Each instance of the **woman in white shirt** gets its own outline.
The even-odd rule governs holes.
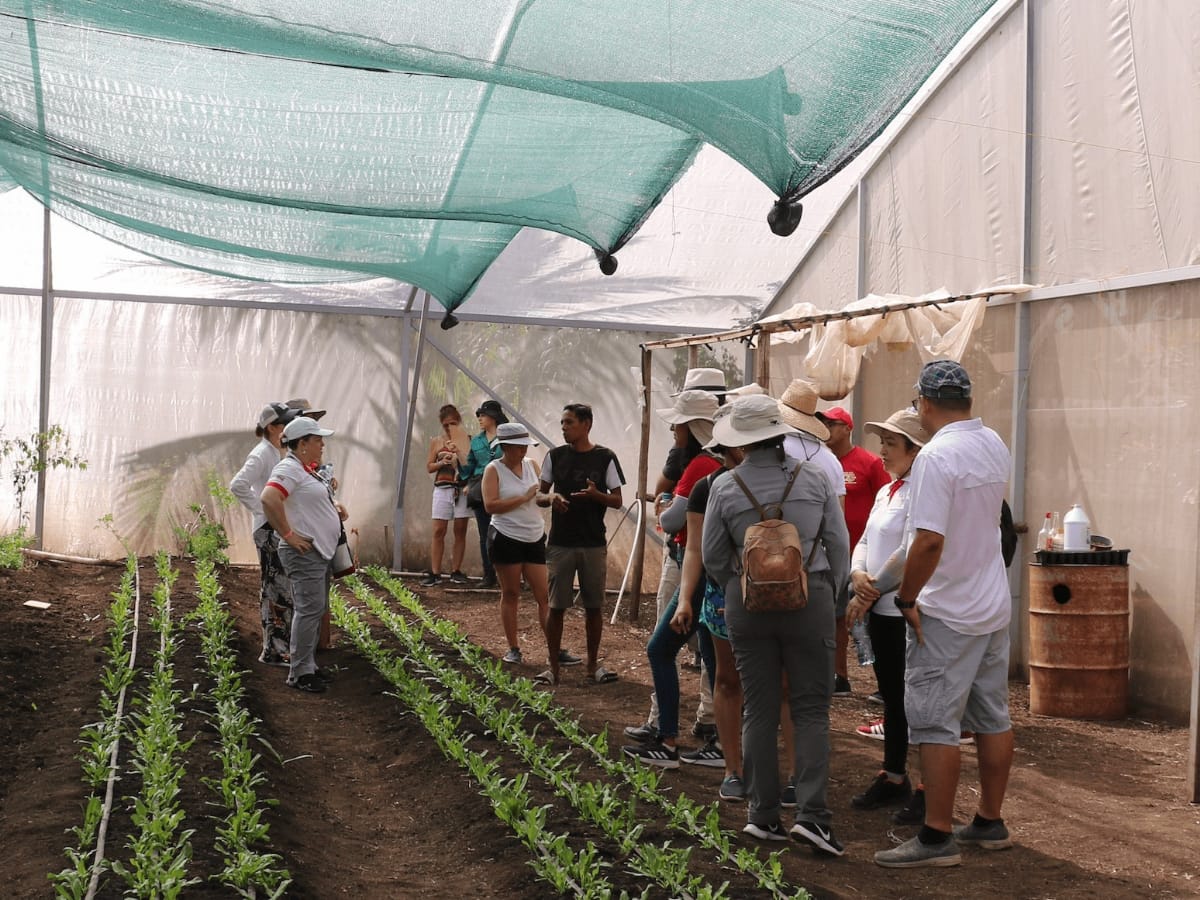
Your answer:
[[[299,410],[282,403],[268,403],[259,415],[255,433],[261,439],[230,483],[230,491],[252,515],[252,536],[258,551],[260,564],[260,603],[262,634],[262,651],[258,659],[262,664],[288,666],[292,608],[290,584],[278,557],[279,537],[268,524],[262,508],[260,496],[274,467],[281,461],[284,451],[280,440],[285,426],[299,415]]]
[[[536,462],[526,458],[529,446],[536,444],[523,424],[512,422],[497,425],[496,440],[502,452],[501,457],[488,463],[483,473],[481,485],[485,511],[491,516],[487,537],[487,551],[499,581],[501,621],[509,649],[502,661],[508,663],[522,663],[517,631],[518,609],[522,576],[529,587],[538,606],[539,623],[544,634],[548,612],[548,581],[545,547],[545,524],[542,512],[534,503],[540,479],[540,469]]]
[[[912,802],[914,794],[906,772],[908,725],[904,709],[905,620],[893,602],[904,563],[903,543],[910,488],[908,477],[914,459],[929,438],[913,408],[906,408],[893,413],[885,422],[869,422],[864,430],[881,438],[880,458],[895,480],[879,489],[863,535],[853,551],[850,577],[853,596],[847,610],[847,625],[852,625],[865,618],[875,657],[874,667],[885,709],[882,728],[884,747],[883,767],[866,791],[852,798],[852,805],[862,810]],[[878,722],[858,729],[865,736],[878,738]]]
[[[294,611],[290,641],[290,661],[288,685],[310,693],[321,693],[332,676],[316,666],[315,657],[323,617],[327,610],[333,559],[347,514],[345,508],[333,498],[332,486],[317,474],[323,458],[324,438],[333,434],[332,430],[321,428],[313,418],[301,416],[295,419],[284,428],[282,439],[289,452],[274,468],[260,498],[267,519],[280,537],[279,557],[291,582]]]

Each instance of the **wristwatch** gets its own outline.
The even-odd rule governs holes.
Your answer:
[[[898,593],[894,599],[895,606],[899,609],[903,610],[915,608],[917,602],[915,599],[908,601],[902,600]]]

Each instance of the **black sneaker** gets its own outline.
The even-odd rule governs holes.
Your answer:
[[[879,705],[884,705],[885,701],[881,693],[877,691],[877,692],[870,694],[867,698],[869,702]]]
[[[890,780],[882,770],[873,781],[866,791],[853,797],[851,801],[852,806],[858,809],[867,810],[906,803],[910,799],[912,792],[911,784],[906,775],[901,782],[897,783]]]
[[[625,746],[621,748],[623,753],[646,764],[666,769],[677,769],[680,764],[678,751],[656,740],[655,741],[634,746]]]
[[[797,841],[809,844],[817,853],[838,857],[844,854],[845,848],[837,839],[829,827],[814,822],[804,821],[798,821],[791,829],[791,836]]]
[[[573,654],[569,651],[565,649],[560,649],[559,656],[559,665],[568,667],[580,665],[582,661],[581,657]]]
[[[743,832],[761,840],[774,841],[787,841],[787,833],[781,824],[777,822],[766,825],[761,825],[749,822],[743,828]]]
[[[494,574],[489,576],[485,574],[478,587],[482,590],[495,589],[498,585],[498,580]]]
[[[463,572],[456,570],[450,574],[449,579],[453,584],[469,584],[470,580]]]
[[[833,697],[840,697],[851,696],[853,692],[850,683],[846,677],[839,675],[835,675],[835,682],[833,692]]]
[[[781,792],[780,801],[780,806],[788,809],[797,807],[797,797],[794,779],[789,779],[785,784]]]
[[[918,826],[924,824],[925,814],[925,796],[923,787],[918,787],[904,807],[899,810],[892,815],[892,820],[894,824]]]
[[[721,800],[733,802],[739,802],[744,801],[746,796],[744,783],[741,777],[736,774],[730,774],[724,778],[719,788],[718,795]]]
[[[646,743],[657,739],[657,726],[648,723],[637,726],[627,726],[622,730],[625,736],[640,743]]]
[[[691,733],[696,737],[706,742],[717,740],[717,729],[715,724],[702,723],[697,721],[692,726]]]
[[[300,676],[294,680],[290,679],[286,682],[289,686],[308,693],[324,693],[327,689],[325,682],[318,677],[314,672]]]
[[[680,761],[687,764],[719,768],[724,768],[724,757],[723,752],[716,740],[708,742],[698,750],[683,752],[679,754]]]
[[[430,572],[425,575],[419,582],[420,586],[427,587],[437,586],[441,580],[441,576]]]

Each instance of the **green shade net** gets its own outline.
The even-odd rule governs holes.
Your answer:
[[[229,260],[275,261],[304,277],[386,274],[428,288],[449,309],[460,303],[517,227],[529,225],[571,235],[599,251],[614,251],[630,238],[706,141],[722,149],[785,199],[795,199],[833,175],[882,129],[991,3],[980,0],[897,0],[581,3],[564,0],[315,4],[304,2],[0,2],[0,163],[24,186],[75,220],[105,221],[135,247],[148,234],[157,254],[179,258],[170,245],[188,245],[189,264],[229,272]]]

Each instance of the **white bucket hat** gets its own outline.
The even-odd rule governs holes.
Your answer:
[[[776,400],[764,395],[754,395],[740,398],[728,405],[730,412],[717,419],[713,426],[713,441],[727,447],[742,447],[775,437],[793,433],[796,429],[784,419]]]
[[[687,370],[680,393],[692,390],[701,390],[723,395],[726,391],[726,378],[724,372],[716,368],[692,368]]]
[[[665,421],[674,426],[685,426],[702,446],[712,438],[712,420],[719,407],[719,400],[717,394],[701,389],[684,391],[676,395],[673,407],[655,411]]]
[[[283,440],[289,442],[294,441],[302,437],[313,435],[325,437],[335,434],[333,430],[321,428],[315,419],[303,415],[292,420],[285,428],[283,432]]]
[[[733,397],[760,395],[764,395],[766,392],[762,386],[755,382],[751,382],[740,387],[731,389],[725,392],[726,399]]]
[[[920,423],[919,414],[910,407],[906,407],[893,413],[883,422],[868,422],[864,425],[864,429],[867,433],[882,437],[885,432],[889,432],[907,437],[914,444],[919,447],[923,447],[931,437]]]
[[[783,393],[778,403],[779,410],[785,421],[796,429],[812,435],[822,441],[829,439],[829,429],[815,416],[819,393],[814,383],[803,379],[794,379]]]
[[[531,437],[525,425],[517,422],[507,422],[497,426],[495,442],[502,445],[536,446],[538,442]]]
[[[679,425],[698,419],[711,422],[719,406],[719,401],[717,395],[706,390],[697,389],[683,391],[676,395],[672,407],[656,409],[657,415],[669,424]]]

